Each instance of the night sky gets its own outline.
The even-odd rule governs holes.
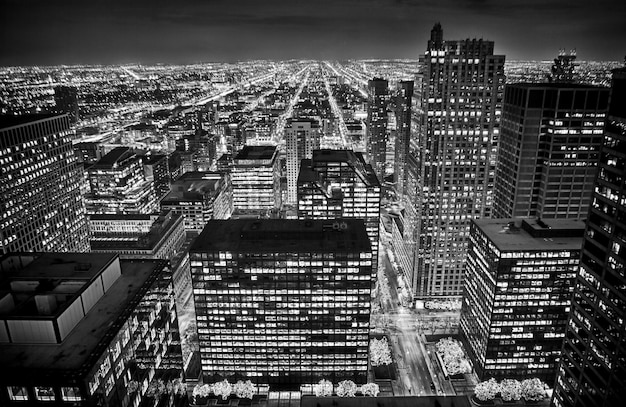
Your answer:
[[[504,53],[508,59],[553,59],[559,48],[577,48],[579,60],[623,60],[626,50],[626,7],[621,0],[304,0],[0,0],[0,66],[17,65],[153,63],[232,62],[242,60],[307,58],[316,59],[417,58],[425,49],[427,39],[434,22],[441,21],[445,39],[483,38],[495,41],[496,53]]]

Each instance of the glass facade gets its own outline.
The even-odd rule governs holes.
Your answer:
[[[245,220],[211,221],[191,249],[190,258],[202,368],[206,375],[218,374],[226,377],[238,373],[259,384],[299,386],[318,382],[322,377],[336,381],[350,379],[364,384],[367,373],[372,256],[362,221],[345,219],[340,222],[284,220]]]
[[[375,78],[368,81],[368,96],[366,134],[366,145],[367,157],[378,178],[382,181],[385,175],[387,144],[388,139],[387,128],[388,123],[387,110],[389,105],[390,97],[388,87],[388,81],[380,78]]]
[[[558,372],[552,404],[558,407],[582,406],[586,407],[623,405],[626,394],[626,348],[625,344],[626,292],[626,189],[626,174],[626,69],[614,70],[609,109],[597,178],[590,208],[582,253],[581,268],[576,280],[570,317],[562,351],[563,356]]]
[[[233,203],[235,210],[251,211],[270,211],[281,206],[280,189],[280,172],[276,146],[246,146],[235,156],[232,168]]]
[[[64,116],[31,115],[14,118],[15,122],[0,120],[0,211],[2,215],[0,222],[0,252],[29,251],[89,252],[88,229],[85,214],[85,204],[81,194],[81,186],[83,182],[83,173],[78,165],[72,146],[68,118]]]
[[[287,160],[287,202],[294,205],[297,201],[297,182],[301,159],[310,159],[314,149],[319,149],[321,136],[320,132],[319,123],[313,119],[294,119],[286,126],[285,131],[286,152]]]
[[[537,377],[549,383],[553,381],[561,351],[562,341],[565,333],[573,285],[579,266],[580,248],[584,226],[582,222],[552,220],[546,226],[525,220],[517,227],[512,219],[490,220],[483,219],[471,222],[465,288],[461,317],[461,333],[478,375],[483,379],[491,377],[524,379],[530,377]]]

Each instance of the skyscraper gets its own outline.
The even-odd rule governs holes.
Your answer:
[[[568,328],[563,345],[561,362],[555,386],[553,404],[558,407],[573,406],[585,407],[622,405],[626,397],[626,349],[624,345],[626,309],[626,188],[624,184],[626,175],[626,67],[613,71],[612,87],[598,174],[588,217],[584,243],[582,248],[581,267],[576,280]]]
[[[245,146],[234,158],[232,169],[233,202],[235,210],[250,212],[250,211],[266,213],[281,207],[280,190],[280,176],[278,154],[275,146]]]
[[[395,98],[396,133],[395,146],[394,171],[394,181],[396,185],[396,191],[401,197],[405,192],[405,177],[406,163],[410,148],[411,122],[411,110],[414,87],[414,81],[400,81],[397,86]]]
[[[554,379],[565,333],[574,281],[579,267],[581,242],[584,230],[584,223],[576,220],[548,220],[479,219],[471,222],[464,294],[460,324],[460,332],[478,376],[483,379],[490,377],[524,379],[530,377],[537,377],[549,383]]]
[[[426,53],[420,57],[420,89],[415,91],[421,96],[422,117],[417,137],[419,155],[416,185],[419,202],[417,217],[415,263],[413,269],[414,276],[410,277],[416,297],[457,296],[462,293],[464,264],[466,253],[470,219],[490,216],[500,115],[504,85],[504,55],[494,55],[493,41],[478,40],[444,41],[440,25],[436,25],[431,34]]]
[[[0,252],[5,253],[12,251],[38,251],[83,252],[89,251],[88,229],[85,214],[85,204],[80,191],[83,174],[73,150],[70,137],[69,122],[66,115],[28,115],[24,116],[0,116],[0,211],[2,215],[0,222]]]
[[[80,115],[79,114],[78,93],[76,87],[60,86],[56,86],[54,89],[54,98],[56,105],[56,111],[59,113],[67,113],[71,123],[76,123],[79,119]]]
[[[367,118],[366,141],[366,148],[367,158],[372,166],[379,179],[383,182],[385,173],[387,142],[387,127],[388,123],[387,114],[390,99],[388,89],[388,81],[380,78],[375,78],[368,81],[368,97]]]
[[[364,220],[372,248],[374,259],[378,258],[381,187],[378,179],[371,165],[366,164],[362,154],[347,150],[324,150],[314,150],[312,160],[302,160],[298,180],[298,219],[307,219],[359,218]],[[372,266],[376,271],[377,263]]]
[[[317,383],[323,377],[336,381],[349,379],[362,383],[366,382],[368,358],[372,253],[363,221],[358,219],[316,220],[292,220],[276,219],[266,220],[238,219],[234,220],[210,221],[190,249],[191,268],[202,368],[204,375],[218,374],[228,377],[236,373],[244,376],[259,384],[297,388],[301,385]]]
[[[287,125],[285,129],[286,150],[287,160],[287,199],[288,203],[295,204],[297,200],[297,182],[301,159],[311,159],[313,149],[319,149],[320,145],[320,130],[318,121],[314,119],[307,119],[301,118],[291,120]]]
[[[493,204],[493,216],[503,218],[513,217],[564,218],[586,218],[599,158],[599,151],[603,141],[603,128],[608,102],[608,89],[593,86],[568,83],[519,83],[506,86],[501,125]]]

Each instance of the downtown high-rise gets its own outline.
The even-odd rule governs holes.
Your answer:
[[[574,407],[615,406],[622,405],[626,397],[626,348],[625,344],[626,294],[626,187],[624,183],[626,176],[626,67],[613,71],[612,86],[598,173],[588,216],[585,237],[582,249],[581,267],[576,280],[568,326],[563,346],[561,361],[552,402],[555,407]]]
[[[414,263],[409,279],[416,298],[461,296],[463,288],[463,279],[470,219],[490,216],[495,169],[499,123],[504,87],[504,55],[494,55],[494,45],[492,41],[469,39],[457,41],[444,41],[441,27],[438,23],[432,30],[425,54],[420,57],[420,72],[418,76],[421,118],[416,133],[415,163],[418,167],[411,172],[418,178],[411,181],[417,193]]]
[[[0,211],[2,215],[0,222],[0,252],[29,251],[82,252],[89,251],[88,229],[84,201],[81,195],[81,186],[83,176],[72,147],[68,115],[26,115],[24,116],[0,116]]]
[[[405,174],[407,163],[407,156],[410,150],[411,122],[412,104],[414,89],[414,81],[398,81],[395,97],[395,104],[394,108],[396,120],[395,152],[394,161],[394,182],[396,185],[396,190],[399,195],[403,196],[405,192]]]
[[[287,158],[287,202],[293,204],[297,202],[297,182],[301,159],[310,159],[314,149],[319,149],[320,145],[320,128],[319,123],[316,119],[302,118],[297,119],[292,119],[287,125],[285,129],[286,154]]]
[[[603,139],[604,120],[608,104],[609,89],[594,86],[569,83],[519,83],[507,85],[503,104],[493,204],[493,218],[523,217],[584,219],[587,215]]]
[[[376,174],[382,183],[385,175],[387,143],[388,137],[387,130],[388,122],[387,111],[390,99],[388,88],[388,81],[380,78],[375,78],[368,81],[368,92],[366,136],[366,155]]]
[[[363,221],[359,219],[339,219],[333,220],[237,219],[233,220],[211,220],[190,249],[191,270],[199,340],[202,371],[205,376],[220,375],[227,378],[235,374],[245,377],[260,385],[295,388],[316,383],[324,377],[336,382],[347,378],[363,384],[367,377],[372,267],[373,260],[370,244]]]

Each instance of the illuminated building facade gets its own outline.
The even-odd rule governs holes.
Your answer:
[[[160,379],[166,382],[181,377],[182,355],[170,271],[165,260],[121,260],[114,254],[10,253],[3,257],[0,266],[3,275],[0,305],[0,405],[7,406],[40,405],[107,406],[138,406],[145,395],[149,382]],[[136,392],[129,391],[130,382],[136,382],[138,388]]]
[[[395,146],[394,169],[394,181],[396,185],[396,191],[401,197],[405,192],[405,175],[407,156],[409,153],[411,130],[411,110],[414,88],[414,81],[399,81],[397,87],[395,99],[396,133]]]
[[[370,239],[374,259],[378,258],[381,188],[379,181],[371,165],[366,164],[362,154],[347,150],[323,150],[315,150],[311,160],[302,160],[298,181],[298,219],[319,219],[354,218],[363,219]],[[377,261],[372,268],[377,270]]]
[[[461,296],[463,288],[463,274],[466,256],[470,219],[491,216],[492,198],[500,117],[505,79],[503,55],[494,55],[493,41],[478,40],[444,41],[441,27],[438,23],[433,29],[426,53],[420,57],[420,88],[422,118],[417,135],[417,145],[419,150],[417,178],[418,204],[414,276],[410,276],[415,296],[421,298]]]
[[[310,159],[314,149],[319,149],[320,145],[320,135],[319,121],[312,119],[305,119],[301,118],[291,120],[285,128],[285,134],[287,163],[287,202],[293,204],[297,202],[297,182],[301,159]]]
[[[159,214],[133,214],[129,215],[109,214],[89,215],[89,226],[91,234],[90,241],[91,251],[101,253],[118,253],[122,259],[143,258],[163,259],[170,260],[178,251],[185,240],[185,233],[183,216],[170,211]]]
[[[277,150],[275,146],[244,146],[234,158],[231,172],[233,191],[233,202],[235,210],[262,212],[268,212],[281,207],[280,188],[280,170]]]
[[[81,194],[81,186],[83,182],[83,173],[77,162],[71,143],[71,135],[67,116],[41,115],[26,115],[22,116],[0,116],[0,212],[2,216],[0,220],[0,252],[25,251],[89,252],[88,228],[85,213],[85,204]]]
[[[212,220],[190,248],[190,260],[203,374],[229,376],[236,372],[259,384],[268,384],[273,387],[296,387],[316,383],[322,378],[328,378],[334,382],[348,378],[362,384],[367,380],[372,258],[369,240],[362,219],[338,219],[333,221],[268,219],[264,220],[237,219],[222,221]]]
[[[367,157],[375,172],[380,180],[384,180],[386,164],[387,138],[388,140],[387,129],[388,121],[387,110],[389,106],[390,98],[388,88],[388,81],[380,78],[375,78],[368,81],[368,101],[366,131],[366,147]]]
[[[166,155],[152,155],[144,158],[144,172],[146,180],[147,180],[153,184],[155,195],[157,202],[167,194],[170,190],[171,179],[168,164],[168,159]]]
[[[581,268],[576,280],[570,316],[552,402],[555,407],[586,407],[622,405],[626,397],[626,356],[625,335],[626,301],[626,190],[624,183],[626,175],[626,68],[613,71],[612,88],[599,169],[592,201],[590,208],[582,251]]]
[[[584,230],[584,223],[576,220],[547,220],[482,219],[473,221],[470,227],[470,233],[466,277],[460,324],[460,332],[478,376],[483,379],[491,377],[524,379],[530,377],[537,377],[549,384],[554,380],[566,328],[574,282],[579,268],[581,243]]]
[[[117,147],[104,156],[95,164],[88,168],[88,174],[90,190],[86,197],[87,214],[113,214],[117,213],[128,214],[144,214],[153,212],[157,207],[153,184],[145,178],[143,163],[143,158],[137,155],[128,147]]]
[[[170,192],[160,201],[161,210],[168,210],[183,215],[185,231],[195,234],[199,234],[210,219],[228,219],[233,211],[233,193],[229,173],[197,172],[187,172],[172,184]]]
[[[494,186],[493,217],[503,218],[516,217],[535,217],[543,219],[560,218],[580,219],[586,218],[590,201],[602,143],[604,122],[608,105],[609,89],[586,85],[559,83],[520,83],[507,85],[504,99],[496,176]]]
[[[77,123],[80,117],[78,99],[78,91],[76,87],[60,86],[54,86],[54,98],[56,106],[55,110],[59,113],[67,113],[71,124]]]

